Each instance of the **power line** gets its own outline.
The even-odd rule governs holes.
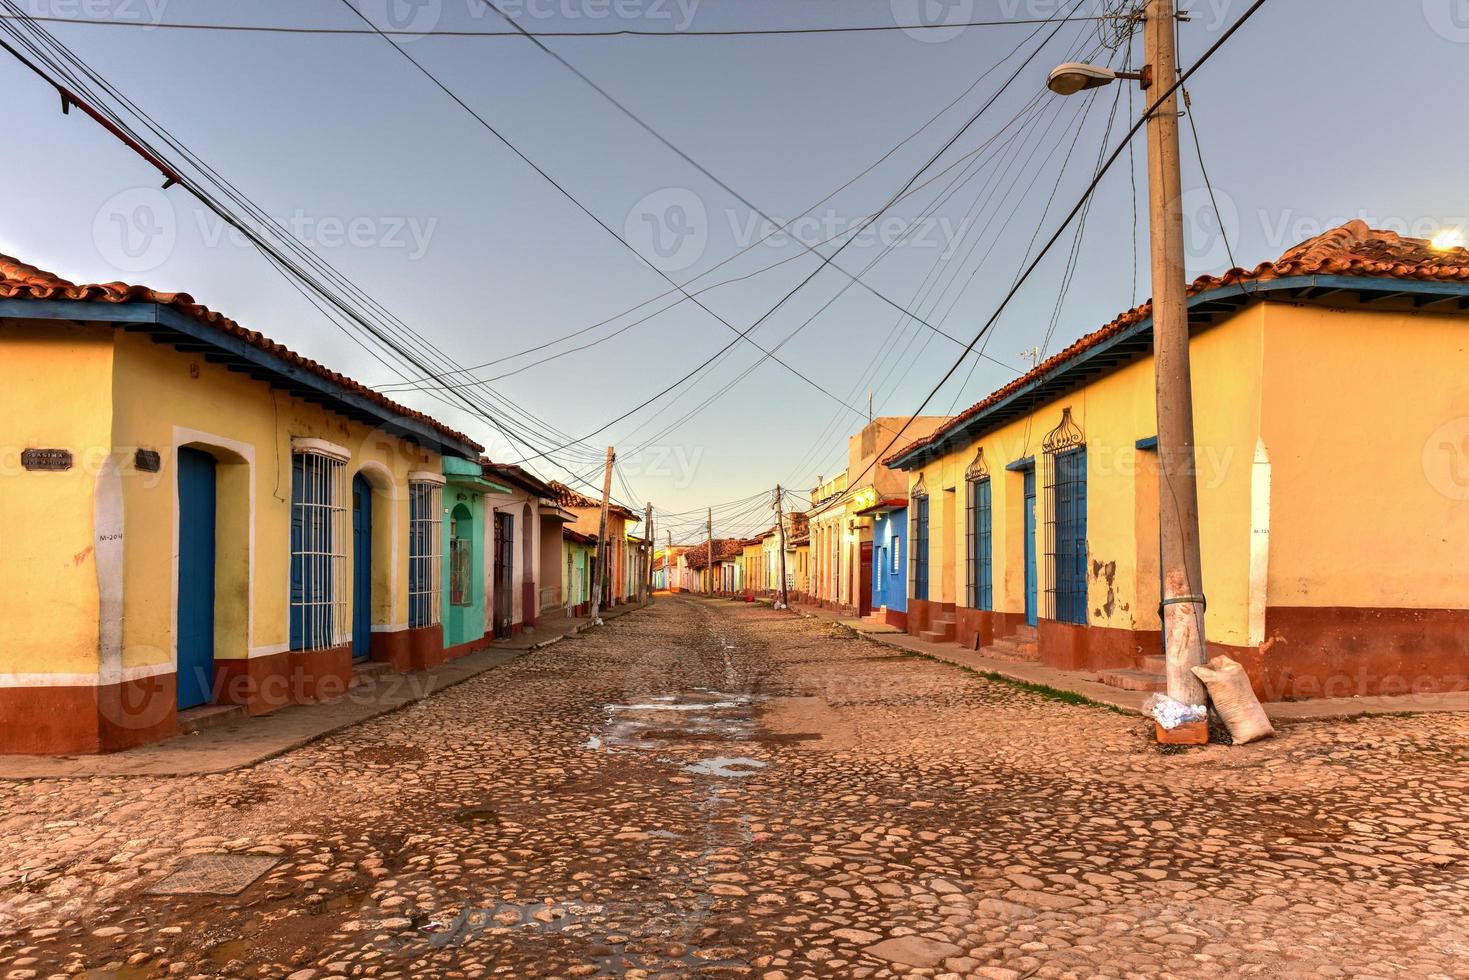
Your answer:
[[[1084,209],[1104,177],[1137,134],[1166,101],[1171,97],[1239,31],[1265,4],[1267,0],[1255,0],[1239,18],[1185,71],[1153,102],[1133,125],[1096,173],[1079,200],[1003,298],[994,312],[982,326],[969,345],[970,350],[985,337],[1023,285],[1071,224]],[[969,354],[967,349],[948,369],[918,407],[888,443],[836,499],[844,498],[871,468],[886,457],[906,429],[922,412],[953,375]]]
[[[787,36],[856,33],[880,33],[967,29],[973,27],[1004,27],[1051,23],[1054,19],[1024,18],[929,24],[860,25],[795,28],[763,28],[723,30],[695,29],[664,31],[625,29],[610,31],[553,31],[435,30],[388,29],[381,32],[352,27],[302,27],[286,25],[246,24],[212,24],[193,22],[154,22],[146,20],[120,20],[0,14],[0,19],[24,19],[32,21],[77,25],[169,30],[268,33],[311,35],[349,35],[370,36],[382,32],[391,37],[438,38],[518,37],[523,36],[566,38],[670,38]],[[1114,19],[1120,15],[1070,16],[1067,22],[1102,21]]]

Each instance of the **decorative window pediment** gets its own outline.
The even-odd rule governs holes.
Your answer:
[[[970,482],[977,482],[990,478],[990,473],[984,455],[983,447],[979,447],[973,460],[966,471],[966,480]]]
[[[1063,416],[1058,426],[1047,434],[1041,447],[1045,453],[1054,455],[1078,448],[1086,444],[1084,434],[1073,419],[1070,407],[1063,408]]]

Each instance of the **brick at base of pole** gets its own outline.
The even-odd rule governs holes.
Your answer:
[[[1186,722],[1172,729],[1166,729],[1155,721],[1155,733],[1158,744],[1186,746],[1199,745],[1206,745],[1209,741],[1208,722],[1202,721]]]

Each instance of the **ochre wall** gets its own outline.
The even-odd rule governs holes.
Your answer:
[[[151,342],[145,335],[118,332],[112,396],[116,445],[157,449],[164,464],[156,478],[124,480],[126,515],[124,646],[128,664],[173,661],[176,492],[173,465],[178,444],[209,450],[219,460],[217,498],[218,553],[217,608],[225,614],[217,625],[216,660],[266,656],[289,648],[288,597],[293,436],[323,439],[348,449],[353,456],[346,466],[347,491],[355,474],[362,471],[374,488],[374,624],[403,629],[407,624],[408,474],[415,470],[440,471],[439,456],[202,359]],[[353,562],[348,498],[346,566]]]
[[[1012,462],[1040,454],[1044,437],[1061,422],[1063,409],[1069,407],[1086,440],[1088,468],[1088,625],[1143,632],[1158,630],[1156,585],[1139,589],[1139,542],[1156,542],[1156,507],[1153,500],[1140,501],[1138,494],[1152,495],[1151,483],[1136,474],[1156,467],[1149,451],[1136,449],[1136,441],[1156,435],[1152,362],[1149,358],[1115,371],[910,474],[910,491],[921,472],[930,497],[930,602],[967,605],[966,532],[968,519],[965,474],[981,445],[992,482],[994,610],[1018,616],[1024,613],[1023,473],[1005,469]],[[1193,342],[1194,397],[1205,588],[1209,601],[1208,635],[1212,642],[1235,645],[1246,642],[1250,511],[1250,465],[1258,433],[1261,308],[1256,306],[1196,335]],[[1045,478],[1037,468],[1036,553],[1039,570],[1038,602],[1044,619],[1047,580]],[[944,506],[944,493],[953,488],[953,507]],[[1146,574],[1156,575],[1156,561],[1146,566]],[[1151,519],[1153,527],[1139,526],[1139,519]]]
[[[1463,316],[1338,310],[1274,304],[1268,307],[1265,442],[1272,468],[1269,598],[1270,605],[1412,608],[1469,608],[1469,328]]]
[[[0,674],[95,674],[99,665],[99,596],[94,496],[99,485],[116,487],[111,451],[112,328],[61,323],[0,320],[0,360],[6,365],[7,381],[0,385],[0,464],[4,480],[0,499]],[[63,472],[25,471],[20,458],[25,448],[61,448],[72,452],[73,468]]]

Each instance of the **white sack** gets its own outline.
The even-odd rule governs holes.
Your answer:
[[[1235,744],[1244,744],[1274,735],[1274,729],[1253,691],[1246,673],[1240,664],[1227,656],[1220,656],[1209,660],[1208,665],[1190,668],[1207,689],[1215,710],[1219,713],[1230,733]]]

